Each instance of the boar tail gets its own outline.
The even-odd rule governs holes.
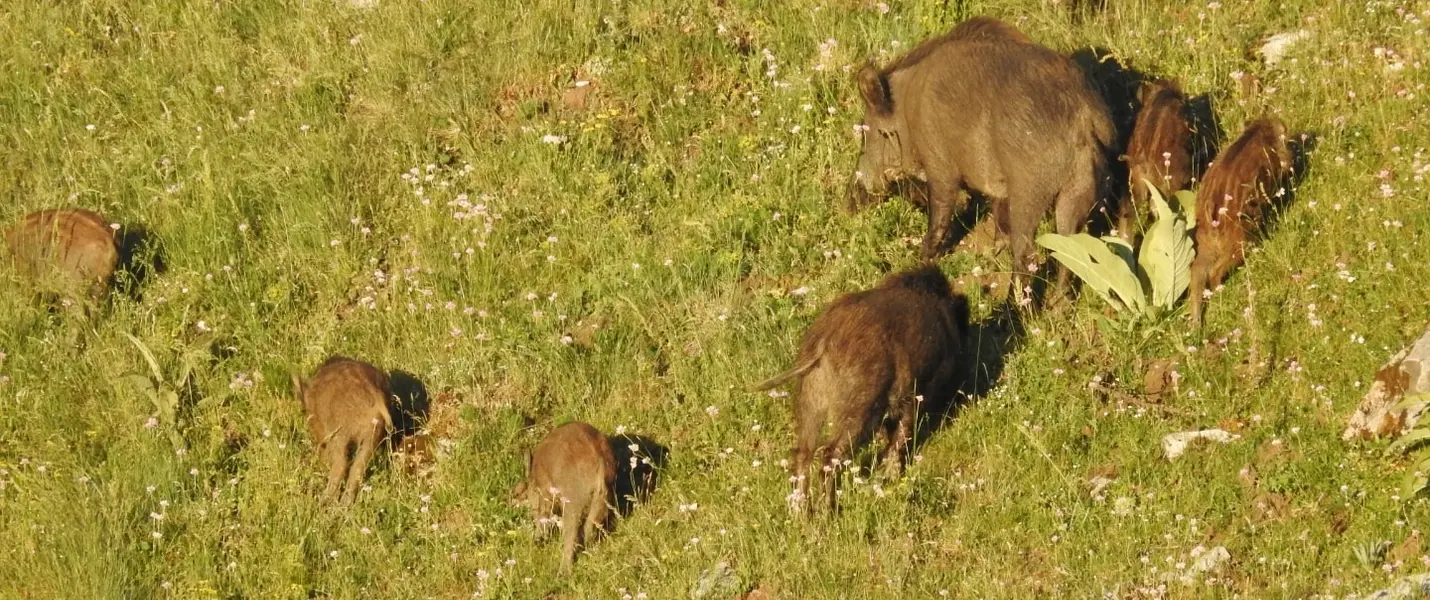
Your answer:
[[[383,431],[385,437],[396,432],[393,419],[391,415],[391,410],[384,404],[377,409],[378,415],[385,427]]]
[[[791,369],[781,373],[750,388],[750,391],[756,392],[768,390],[781,385],[794,378],[803,376],[815,367],[823,352],[818,350],[814,354]]]

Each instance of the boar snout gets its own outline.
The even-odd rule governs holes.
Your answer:
[[[880,201],[882,197],[871,192],[867,183],[868,177],[861,171],[856,171],[847,185],[845,208],[848,213],[856,213],[871,205]]]
[[[527,504],[526,500],[528,487],[527,481],[521,481],[512,488],[508,498],[508,505],[515,508],[523,507]]]

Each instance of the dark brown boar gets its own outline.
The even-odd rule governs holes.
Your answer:
[[[1195,230],[1196,254],[1190,273],[1190,311],[1193,324],[1200,327],[1205,294],[1221,285],[1227,273],[1243,262],[1245,243],[1259,234],[1264,212],[1273,199],[1283,197],[1285,178],[1292,163],[1286,139],[1286,126],[1278,118],[1266,117],[1251,123],[1237,140],[1223,151],[1209,168],[1197,192],[1197,224]]]
[[[6,231],[6,241],[19,272],[34,281],[42,292],[54,292],[73,298],[86,295],[93,301],[99,300],[107,290],[119,261],[119,249],[111,226],[97,213],[81,209],[50,209],[29,214]]]
[[[896,478],[902,473],[903,457],[911,438],[920,401],[938,403],[951,398],[955,385],[957,363],[968,326],[967,298],[952,293],[947,279],[936,265],[929,265],[889,276],[876,288],[839,297],[819,316],[804,335],[794,368],[758,385],[757,390],[772,388],[800,377],[795,409],[797,444],[793,454],[795,485],[791,504],[796,507],[807,501],[812,467],[817,465],[829,510],[837,509],[837,476],[852,452],[868,443],[882,423],[888,440],[882,459],[887,476]]]
[[[887,196],[901,182],[913,180],[927,183],[929,223],[921,251],[925,260],[939,255],[945,246],[954,218],[962,212],[970,189],[990,199],[999,232],[1008,238],[1015,270],[1026,285],[1034,234],[1042,217],[1052,209],[1060,234],[1080,232],[1103,193],[1108,154],[1115,146],[1115,129],[1105,104],[1072,60],[1033,42],[1010,25],[982,17],[962,24],[943,36],[925,42],[881,69],[866,65],[856,77],[865,108],[862,150],[850,189],[849,207],[856,209]],[[1059,288],[1066,291],[1068,272],[1059,267]]]
[[[307,426],[328,469],[328,480],[323,496],[325,502],[336,498],[341,482],[347,479],[341,500],[343,504],[351,504],[376,449],[390,431],[394,429],[389,404],[391,393],[388,375],[368,363],[336,356],[329,358],[305,383],[294,374],[293,381],[296,395],[300,398],[306,413]]]
[[[1141,105],[1125,156],[1128,166],[1128,197],[1120,208],[1118,227],[1124,237],[1134,239],[1150,210],[1150,192],[1143,180],[1150,181],[1162,196],[1170,201],[1172,194],[1190,186],[1192,175],[1192,132],[1187,115],[1187,100],[1177,84],[1171,81],[1158,80],[1145,83],[1139,90],[1138,98]]]
[[[614,501],[616,463],[607,438],[591,425],[580,422],[570,422],[555,428],[526,455],[526,477],[512,492],[513,501],[531,508],[537,523],[537,539],[544,539],[549,535],[554,518],[559,514],[563,539],[562,572],[570,572],[577,549],[589,543],[599,531],[606,531]]]

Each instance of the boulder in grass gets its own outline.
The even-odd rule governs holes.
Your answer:
[[[1421,573],[1400,579],[1390,586],[1381,590],[1360,596],[1347,596],[1345,600],[1417,600],[1430,596],[1430,573]]]
[[[1419,402],[1402,402],[1406,399],[1430,392],[1430,327],[1416,342],[1391,358],[1377,373],[1367,393],[1351,417],[1342,435],[1343,440],[1393,437],[1414,427],[1430,403],[1430,398]]]

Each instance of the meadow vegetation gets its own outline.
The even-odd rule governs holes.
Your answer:
[[[704,570],[728,560],[742,590],[757,587],[773,598],[1342,597],[1430,567],[1416,530],[1430,523],[1427,501],[1396,496],[1405,467],[1376,443],[1342,443],[1338,433],[1379,365],[1425,329],[1430,259],[1425,187],[1430,1],[1253,0],[1180,3],[1118,1],[1078,22],[1048,0],[897,1],[318,0],[129,2],[16,0],[0,7],[0,219],[71,204],[147,230],[164,267],[92,320],[47,311],[0,277],[0,598],[686,598]],[[964,409],[922,438],[903,480],[862,479],[846,486],[838,518],[804,522],[786,511],[792,399],[745,389],[789,366],[802,331],[825,302],[915,264],[926,219],[902,199],[851,215],[839,211],[858,150],[859,101],[851,75],[867,56],[883,61],[976,13],[1004,18],[1058,51],[1103,47],[1132,69],[1180,79],[1186,92],[1211,96],[1226,140],[1261,113],[1275,114],[1313,143],[1294,200],[1209,305],[1204,331],[1190,331],[1183,311],[1136,325],[1118,319],[1093,295],[1029,318],[1009,337],[991,321],[1007,287],[1008,260],[975,243],[956,249],[940,265],[972,299],[981,360]],[[410,474],[381,457],[351,509],[320,505],[324,477],[288,379],[336,352],[409,373],[428,388],[438,461],[430,474]],[[670,449],[656,492],[559,578],[557,544],[534,545],[529,514],[506,503],[527,449],[556,424],[573,419],[654,439]],[[1167,461],[1159,450],[1163,434],[1219,426],[1241,437]],[[1271,67],[1252,56],[1263,35],[1304,29],[1308,34]],[[1221,545],[1231,557],[1214,573],[1189,570],[1203,553]]]

